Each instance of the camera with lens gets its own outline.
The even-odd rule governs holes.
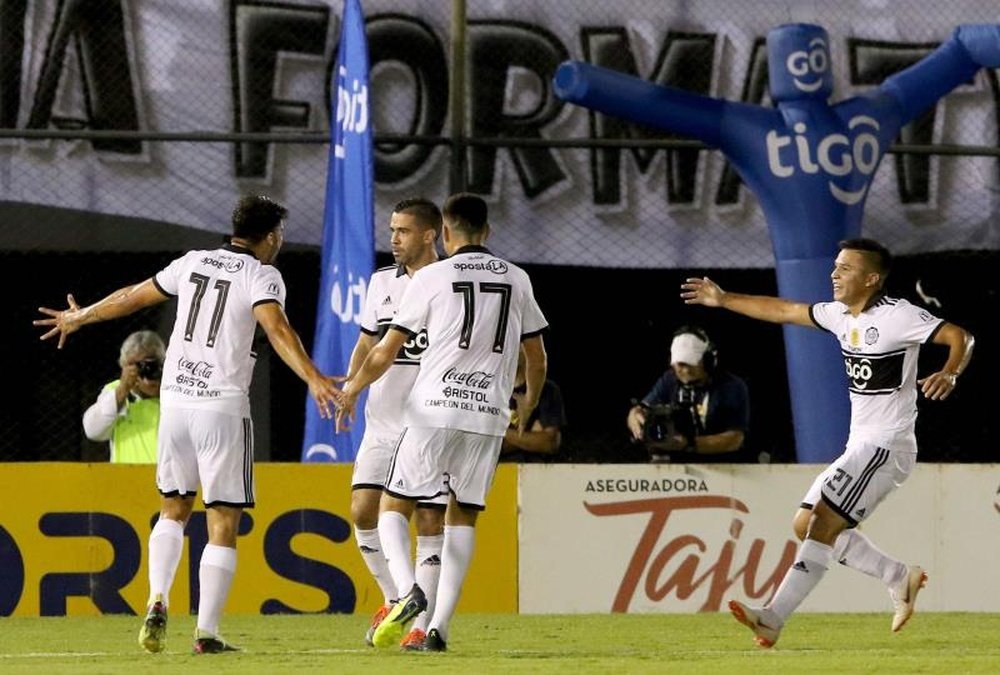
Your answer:
[[[691,440],[694,438],[695,432],[690,406],[679,404],[655,404],[644,406],[646,414],[642,429],[644,442],[661,442],[679,435]]]
[[[675,402],[664,404],[647,404],[639,402],[645,412],[645,418],[642,429],[642,440],[646,445],[653,462],[671,462],[671,451],[692,452],[701,429],[696,407],[697,392],[687,387],[682,387],[677,392]],[[673,441],[677,437],[685,439],[685,446],[681,448],[666,447],[662,444]]]
[[[163,368],[162,367],[162,363],[156,359],[149,359],[145,360],[139,361],[136,364],[138,373],[141,378],[147,380],[156,380],[161,378]]]

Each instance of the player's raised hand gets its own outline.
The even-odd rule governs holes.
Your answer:
[[[76,302],[72,294],[67,294],[67,300],[68,308],[64,310],[56,310],[45,307],[39,307],[37,311],[51,318],[33,320],[33,326],[51,326],[53,327],[39,338],[45,340],[58,335],[59,339],[57,348],[62,349],[68,335],[79,329],[82,324],[83,312]]]
[[[716,283],[712,281],[707,276],[702,278],[687,278],[685,282],[681,286],[682,291],[680,297],[684,300],[685,304],[699,304],[711,307],[717,307],[721,306],[722,298],[724,292]]]

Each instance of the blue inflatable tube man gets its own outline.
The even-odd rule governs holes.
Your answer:
[[[772,238],[779,294],[807,303],[831,299],[830,275],[839,240],[859,236],[866,197],[876,168],[900,129],[957,86],[970,79],[980,67],[1000,67],[1000,25],[967,25],[957,28],[951,38],[925,58],[861,95],[830,105],[833,86],[828,34],[821,26],[793,23],[772,29],[767,38],[769,87],[774,109],[704,96],[576,61],[564,62],[555,73],[554,90],[561,99],[613,116],[695,138],[723,152],[760,203]],[[805,463],[828,463],[842,452],[849,425],[849,407],[844,370],[836,341],[822,332],[785,325],[785,346],[798,460]]]

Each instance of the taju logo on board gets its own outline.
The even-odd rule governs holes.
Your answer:
[[[583,502],[587,512],[598,517],[648,515],[648,521],[636,544],[612,604],[612,612],[627,612],[640,585],[648,599],[658,603],[671,595],[682,602],[701,590],[708,591],[705,600],[697,609],[701,612],[714,612],[720,610],[725,594],[731,590],[742,593],[749,599],[766,601],[773,595],[794,559],[798,544],[790,539],[781,543],[781,556],[771,569],[763,569],[766,540],[754,538],[745,557],[738,558],[736,549],[745,524],[738,515],[731,520],[727,539],[716,552],[704,538],[705,532],[675,532],[668,527],[671,516],[678,512],[719,509],[749,514],[749,509],[742,501],[726,495],[686,495],[591,504]],[[665,534],[670,537],[661,546],[661,539]]]

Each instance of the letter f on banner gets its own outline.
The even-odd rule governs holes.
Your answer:
[[[359,0],[345,0],[342,27],[332,91],[335,114],[332,121],[325,207],[321,274],[313,359],[325,374],[347,374],[351,353],[358,337],[367,282],[374,268],[374,229],[373,150],[370,117],[368,80],[369,68],[364,19]],[[359,413],[350,431],[335,434],[332,422],[321,419],[312,400],[307,400],[302,460],[310,462],[321,461],[352,462],[364,431],[363,412],[365,396],[358,400],[356,409]]]

